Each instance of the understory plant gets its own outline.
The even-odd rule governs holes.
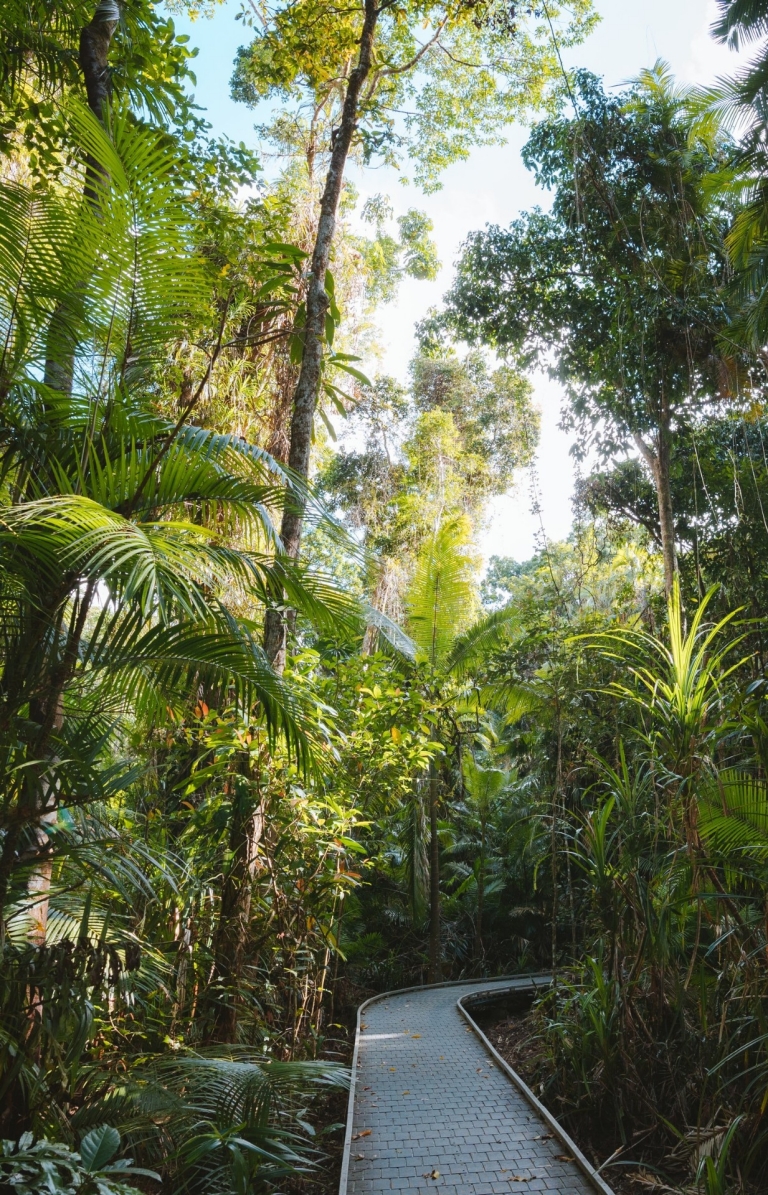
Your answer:
[[[677,586],[669,601],[666,635],[657,636],[643,630],[615,630],[590,642],[616,666],[616,676],[602,692],[625,712],[621,738],[616,740],[614,762],[594,757],[590,808],[569,821],[567,850],[571,859],[585,960],[574,953],[532,1017],[542,1036],[536,1077],[547,1097],[579,1135],[586,1135],[598,1155],[615,1148],[622,1165],[661,1166],[670,1179],[701,1185],[701,1190],[730,1190],[737,1174],[758,1187],[766,1172],[764,1135],[766,955],[764,900],[768,854],[768,791],[761,765],[761,746],[740,722],[736,711],[763,699],[751,685],[742,640],[731,631],[735,615],[707,624],[707,599],[684,616]]]

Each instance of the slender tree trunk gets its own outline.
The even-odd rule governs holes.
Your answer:
[[[261,803],[254,810],[247,800],[241,804],[241,799],[236,796],[230,829],[229,843],[232,854],[232,862],[223,884],[219,917],[213,944],[214,962],[212,1010],[208,1038],[210,1042],[234,1042],[237,1036],[238,1010],[241,1003],[239,989],[242,979],[249,930],[253,883],[258,847],[264,829],[264,809]]]
[[[322,199],[307,291],[303,356],[299,378],[294,396],[290,435],[289,467],[301,478],[308,478],[313,423],[320,385],[326,318],[331,303],[325,287],[346,163],[357,124],[358,107],[363,86],[371,68],[376,26],[380,10],[375,0],[365,0],[364,19],[357,62],[349,77],[340,122],[333,134],[331,156]],[[277,671],[281,673],[285,662],[287,617],[281,610],[269,609],[265,620],[264,647],[267,657]],[[281,538],[286,554],[295,560],[299,554],[304,508],[302,499],[294,492],[290,496],[282,517]]]
[[[96,8],[91,22],[81,30],[79,48],[79,64],[83,73],[87,96],[89,106],[98,120],[103,121],[104,108],[111,91],[108,57],[112,39],[120,18],[120,7],[116,0],[100,0]]]
[[[440,982],[441,974],[440,896],[438,817],[439,784],[436,769],[432,764],[429,785],[430,824],[430,924],[429,947],[429,983]]]
[[[103,121],[105,106],[110,95],[111,85],[108,61],[109,50],[120,16],[120,10],[116,0],[100,0],[90,23],[81,29],[78,60],[82,72],[89,107],[99,121]],[[51,317],[47,336],[44,381],[46,385],[64,394],[71,394],[74,377],[74,366],[84,289],[82,281],[74,279],[71,294],[57,306]],[[103,169],[89,155],[86,159],[86,173],[84,185],[84,196],[91,204],[95,203],[98,191],[106,182]]]
[[[559,913],[558,900],[558,884],[559,880],[558,871],[557,839],[558,819],[558,796],[557,785],[553,787],[551,822],[551,831],[550,840],[552,895],[551,930],[551,966],[553,978],[553,985],[556,990],[557,982],[557,925]]]
[[[17,653],[8,660],[6,671],[13,687],[6,699],[3,720],[6,725],[21,707],[28,704],[30,726],[36,728],[26,743],[27,767],[23,770],[15,808],[10,808],[4,819],[5,834],[0,859],[0,945],[4,944],[4,911],[12,875],[21,862],[36,864],[30,879],[30,891],[38,912],[39,928],[31,937],[39,945],[43,945],[48,913],[47,890],[50,884],[51,868],[49,838],[43,827],[55,819],[58,797],[51,787],[47,771],[57,761],[50,741],[64,726],[63,694],[76,668],[79,648],[95,587],[89,582],[84,592],[73,604],[68,630],[63,631],[64,601],[70,586],[66,584],[25,622],[24,630],[17,640]],[[51,629],[54,647],[40,650]],[[48,609],[59,611],[51,621],[45,616]],[[57,645],[61,651],[58,657],[50,658]]]
[[[562,748],[563,744],[562,713],[559,695],[556,694],[555,701],[557,745],[555,782],[553,791],[551,837],[550,847],[551,851],[552,901],[551,950],[551,963],[555,996],[557,993],[558,935],[557,935],[559,911],[559,891],[558,824],[562,793]]]
[[[477,915],[475,937],[475,954],[478,959],[482,959],[484,955],[483,938],[483,925],[486,855],[486,820],[485,815],[481,813],[481,849],[478,876],[477,909]]]
[[[110,89],[108,57],[111,44],[120,16],[118,0],[99,0],[90,23],[81,29],[78,59],[83,75],[89,107],[98,120],[102,120]],[[45,944],[47,926],[52,863],[48,836],[44,827],[55,818],[56,797],[51,795],[45,775],[36,779],[37,767],[30,774],[34,786],[30,813],[34,821],[31,831],[39,859],[28,881],[28,897],[34,901],[35,921],[30,940],[39,947]],[[75,357],[84,289],[82,281],[74,280],[71,294],[53,310],[47,332],[44,384],[69,396],[73,386]],[[55,670],[49,693],[43,695],[40,703],[41,727],[35,750],[30,750],[30,757],[44,761],[51,732],[60,730],[63,724],[62,693],[71,673],[92,597],[92,586],[88,586],[80,605],[61,664]],[[15,862],[20,833],[17,827],[8,831],[0,866],[0,911],[4,906],[8,883]],[[104,185],[104,171],[96,162],[87,157],[84,196],[90,203],[94,202],[98,187]]]
[[[655,447],[651,447],[638,433],[634,435],[635,442],[652,475],[656,492],[664,570],[665,588],[668,598],[671,594],[677,569],[674,516],[671,492],[670,467],[671,448],[670,415],[667,401],[663,397],[662,402]]]

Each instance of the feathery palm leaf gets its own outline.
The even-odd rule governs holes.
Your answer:
[[[406,600],[410,635],[433,668],[444,661],[456,636],[471,620],[477,602],[473,559],[470,547],[470,525],[464,516],[443,521],[421,550]]]
[[[488,657],[489,653],[498,649],[508,642],[510,636],[519,625],[519,615],[513,607],[507,606],[478,619],[470,628],[454,640],[446,664],[448,671],[461,678],[476,671],[479,664]]]
[[[730,863],[737,870],[751,860],[764,863],[768,860],[768,787],[764,780],[735,769],[724,769],[699,794],[699,829],[703,840],[710,849]]]

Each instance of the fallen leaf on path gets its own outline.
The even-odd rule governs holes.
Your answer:
[[[420,1038],[421,1036],[421,1034],[415,1033],[417,1034],[412,1034],[412,1037],[415,1038]]]
[[[439,1170],[435,1169],[430,1172],[424,1172],[422,1176],[435,1180],[439,1178],[440,1174]]]
[[[570,1162],[575,1160],[574,1157],[566,1154],[559,1154],[555,1156],[557,1160],[568,1161]]]
[[[404,1096],[410,1094],[410,1090],[406,1090],[402,1092],[402,1096],[403,1094]]]
[[[372,1131],[371,1129],[367,1129],[352,1135],[352,1140],[356,1140],[371,1135]]]

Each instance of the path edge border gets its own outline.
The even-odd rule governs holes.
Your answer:
[[[481,985],[510,981],[510,987],[495,990],[502,995],[516,991],[535,990],[551,983],[551,976],[545,973],[530,973],[486,978],[482,980],[451,980],[435,984],[417,985],[378,993],[359,1005],[357,1010],[355,1036],[351,1067],[346,1126],[338,1195],[347,1195],[360,1038],[362,1016],[367,1008],[377,1002],[391,997],[440,988],[465,987],[478,983],[477,992],[468,992],[456,1001],[460,1013],[505,1074],[537,1112],[553,1130],[559,1141],[572,1152],[579,1167],[600,1195],[615,1195],[612,1189],[606,1184],[552,1114],[541,1103],[520,1077],[498,1053],[461,1002],[484,994]]]
[[[545,1107],[515,1070],[511,1067],[495,1048],[464,1006],[464,1000],[470,1001],[473,996],[471,992],[457,1000],[457,1008],[497,1065],[517,1088],[526,1100],[551,1129],[559,1141],[569,1152],[590,1183],[600,1195],[615,1195],[612,1188],[608,1186],[553,1114]],[[535,988],[543,985],[532,982],[531,987]],[[499,994],[504,996],[505,989],[501,989]],[[511,988],[506,991],[511,992],[520,989]]]

